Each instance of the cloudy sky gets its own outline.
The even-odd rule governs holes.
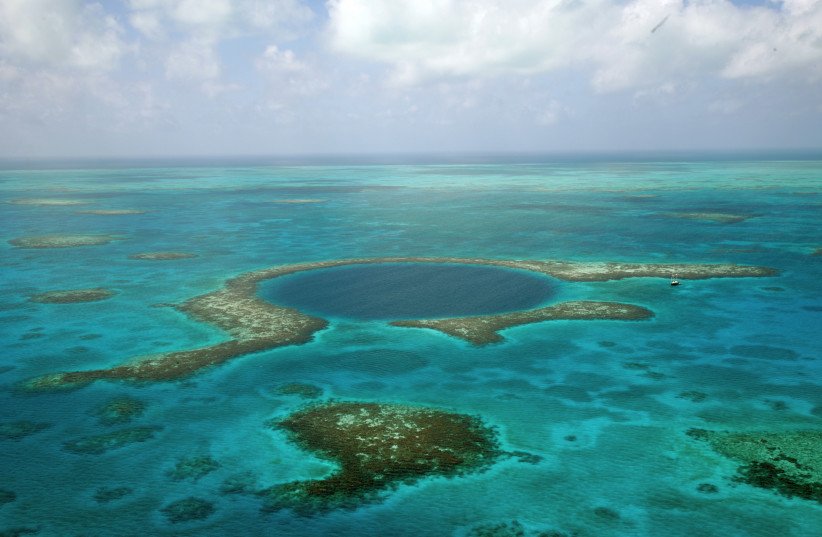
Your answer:
[[[137,156],[475,151],[524,152],[822,148],[822,0],[38,0],[0,0],[0,157],[53,156]]]

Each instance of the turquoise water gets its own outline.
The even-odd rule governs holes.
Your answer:
[[[386,320],[432,318],[490,314],[529,309],[539,306],[552,296],[557,283],[554,279],[524,271],[482,266],[408,263],[404,264],[371,264],[338,267],[295,274],[265,282],[260,287],[260,296],[276,304],[296,308],[307,313],[328,317],[367,320],[381,319]]]
[[[815,536],[822,527],[822,505],[733,482],[736,465],[685,436],[687,428],[748,431],[822,428],[822,287],[822,228],[822,161],[724,161],[613,162],[603,160],[526,164],[285,165],[118,167],[0,171],[2,242],[0,421],[46,422],[51,426],[21,439],[3,439],[0,488],[15,492],[16,500],[0,505],[0,531],[28,526],[43,535],[331,535],[462,536],[479,526],[517,520],[533,534],[551,530],[579,536]],[[434,331],[392,327],[381,321],[336,318],[309,343],[245,356],[181,381],[150,384],[99,382],[75,391],[34,395],[18,389],[20,381],[56,371],[109,367],[142,355],[213,344],[225,337],[216,329],[156,304],[176,302],[219,288],[227,278],[252,270],[288,263],[378,256],[438,256],[589,261],[734,263],[770,266],[781,272],[774,278],[685,281],[678,289],[657,278],[557,285],[550,301],[607,300],[639,304],[656,312],[651,321],[553,321],[507,329],[502,343],[479,348]],[[504,448],[540,455],[538,465],[505,458],[485,472],[454,479],[432,478],[398,488],[377,505],[304,518],[287,511],[265,515],[256,496],[219,493],[223,480],[238,474],[251,475],[259,487],[327,474],[329,464],[300,450],[263,423],[301,407],[307,400],[277,393],[278,386],[296,382],[320,386],[324,399],[383,401],[429,406],[480,416],[497,429]],[[145,412],[126,426],[159,426],[154,438],[97,455],[66,452],[64,442],[119,429],[100,423],[94,411],[102,404],[124,394],[145,402]],[[111,234],[120,239],[105,245],[59,249],[19,249],[6,242],[16,237],[56,233]],[[27,301],[34,292],[106,286],[117,293],[111,299],[83,304],[38,304]],[[212,502],[216,511],[203,520],[171,525],[160,509],[190,495]],[[209,455],[221,466],[200,479],[173,480],[168,474],[182,457]],[[189,252],[196,258],[162,261],[130,259],[131,254],[155,251]],[[129,487],[131,494],[102,504],[93,498],[99,487]],[[5,203],[25,198],[76,200],[84,205],[45,206]],[[143,214],[95,215],[78,210],[135,209]],[[694,390],[706,395],[700,402],[679,395]],[[717,486],[717,494],[698,492],[703,482]]]

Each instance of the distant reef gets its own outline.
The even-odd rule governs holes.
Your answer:
[[[87,201],[72,199],[50,198],[23,198],[9,201],[9,203],[17,205],[42,206],[70,206],[87,204]]]
[[[439,257],[379,257],[290,264],[245,273],[226,281],[223,288],[190,299],[174,307],[197,321],[208,323],[224,331],[230,339],[210,346],[129,359],[126,363],[111,368],[49,374],[26,381],[22,388],[35,391],[74,388],[99,379],[164,380],[179,379],[206,367],[217,365],[239,356],[287,345],[301,344],[310,341],[315,333],[329,325],[325,319],[308,315],[296,310],[267,302],[257,297],[257,285],[261,282],[289,274],[338,266],[381,263],[442,263],[496,266],[539,273],[570,282],[598,282],[637,277],[669,278],[674,272],[679,280],[691,280],[726,277],[759,277],[776,275],[777,271],[772,268],[729,264],[687,264],[585,263],[561,261],[542,261]],[[651,318],[654,314],[644,307],[613,302],[579,301],[555,304],[544,308],[496,315],[416,321],[394,321],[394,325],[435,329],[478,345],[501,341],[497,331],[513,326],[555,319],[576,320],[638,320]]]
[[[10,240],[9,243],[18,248],[33,249],[64,248],[100,245],[106,244],[119,238],[109,235],[85,235],[63,234],[55,234],[53,235],[31,236],[18,238]]]
[[[128,259],[143,260],[150,260],[155,261],[174,260],[194,258],[198,256],[192,253],[164,251],[162,252],[147,252],[130,255]]]
[[[145,211],[133,209],[98,209],[96,210],[90,210],[76,211],[80,214],[85,214],[106,216],[129,215],[133,215],[144,214]]]
[[[730,213],[712,212],[675,212],[673,213],[665,213],[665,215],[670,217],[687,219],[710,222],[724,224],[738,223],[754,217],[751,215],[747,215]]]
[[[91,288],[89,289],[65,290],[58,290],[41,293],[33,295],[29,298],[30,302],[64,304],[69,303],[78,303],[100,301],[112,297],[115,293],[109,289],[101,288]]]

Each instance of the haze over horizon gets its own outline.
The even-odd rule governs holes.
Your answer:
[[[411,152],[556,152],[685,150],[822,149],[822,0],[512,0],[421,0],[413,3],[384,0],[132,0],[95,2],[83,0],[0,0],[0,158],[43,157],[130,157]]]

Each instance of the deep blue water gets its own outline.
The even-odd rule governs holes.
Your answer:
[[[0,488],[15,493],[15,499],[0,506],[0,531],[28,527],[44,536],[241,535],[317,535],[468,536],[475,527],[519,520],[530,536],[548,530],[579,536],[818,536],[822,527],[822,505],[734,482],[736,464],[684,435],[690,427],[735,431],[822,429],[822,255],[822,160],[689,160],[643,161],[597,159],[539,163],[513,162],[306,165],[292,164],[109,166],[0,171],[0,340],[0,423],[25,420],[51,426],[21,439],[0,439]],[[309,343],[244,356],[181,381],[154,383],[97,382],[76,391],[35,395],[17,389],[27,378],[59,371],[108,367],[146,355],[214,344],[227,335],[158,304],[182,301],[219,288],[226,279],[245,272],[288,263],[380,256],[439,256],[590,261],[735,263],[770,266],[780,271],[776,277],[685,281],[678,289],[657,278],[554,285],[550,301],[610,300],[643,305],[656,313],[649,322],[553,321],[505,329],[501,343],[478,348],[435,331],[393,327],[380,320],[337,317]],[[322,399],[384,401],[434,407],[479,416],[497,429],[503,448],[542,456],[538,465],[505,458],[485,472],[453,479],[433,478],[398,487],[382,503],[313,517],[261,513],[259,497],[219,493],[223,480],[242,473],[262,487],[328,474],[329,463],[302,451],[264,424],[304,406],[306,401],[277,391],[292,381],[321,387]],[[127,426],[159,426],[154,438],[97,455],[67,452],[65,442],[118,430],[95,415],[98,406],[122,395],[141,400],[146,411]],[[9,239],[54,233],[112,234],[118,241],[80,248],[31,250],[12,247]],[[27,300],[35,292],[105,286],[117,294],[106,301],[80,304],[39,304]],[[170,525],[161,508],[190,495],[214,503],[215,512],[202,521]],[[199,479],[173,480],[169,474],[182,457],[210,455],[220,467]],[[198,257],[173,261],[134,260],[129,255],[154,251],[185,251]],[[129,487],[132,493],[104,504],[93,499],[99,487]],[[27,198],[73,200],[83,205],[20,205],[12,202]],[[80,210],[135,209],[142,214],[94,215]],[[740,216],[731,222],[703,217],[717,213]],[[704,482],[717,486],[715,495],[698,492]],[[705,394],[698,402],[681,395],[691,391]]]
[[[325,316],[358,319],[414,319],[479,315],[529,309],[541,304],[554,294],[555,280],[521,271],[492,267],[463,265],[410,263],[344,266],[295,274],[275,279],[262,284],[260,295],[274,303],[296,308],[309,313]]]

